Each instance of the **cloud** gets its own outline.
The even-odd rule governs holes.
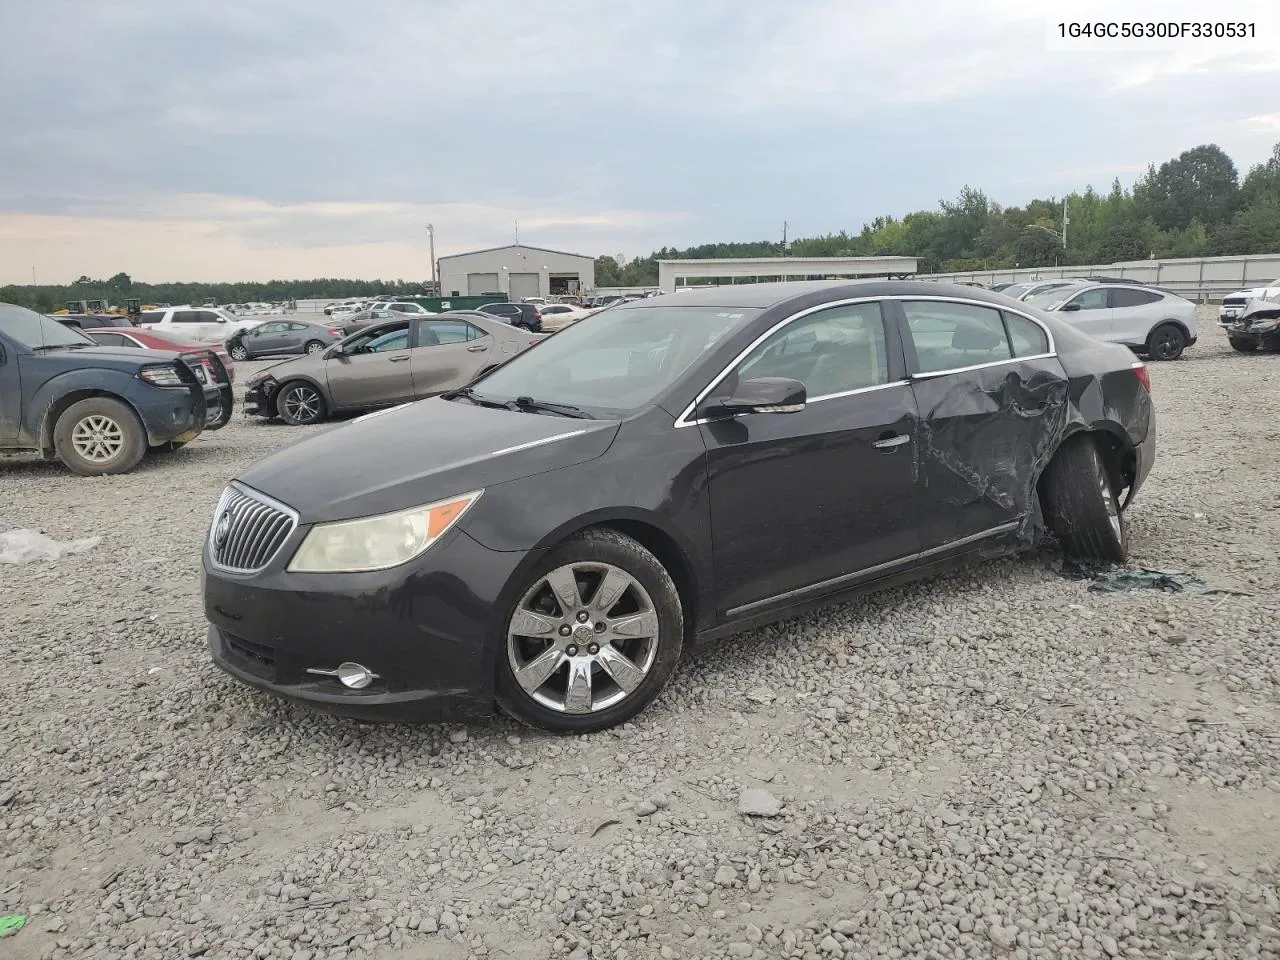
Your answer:
[[[62,236],[73,227],[99,239],[104,221],[139,237],[130,271],[151,276],[232,276],[246,265],[270,274],[314,256],[317,267],[350,250],[352,275],[374,262],[418,263],[423,222],[435,222],[441,238],[488,247],[510,238],[517,218],[528,241],[594,252],[774,235],[785,218],[804,233],[857,228],[867,219],[929,206],[970,182],[1005,204],[1111,180],[1213,138],[1244,168],[1269,154],[1280,51],[1265,42],[1280,26],[1273,4],[1238,0],[1231,17],[1258,21],[1260,39],[1229,44],[1185,42],[1160,50],[1050,49],[1046,31],[1060,21],[1204,19],[1190,0],[1133,0],[1123,10],[1087,0],[976,0],[968,4],[864,0],[707,0],[618,4],[587,0],[474,0],[453,4],[382,0],[261,0],[216,6],[203,0],[8,0],[0,5],[0,88],[23,95],[0,97],[0,223]],[[0,282],[29,273],[20,240],[9,240],[0,263]],[[84,271],[33,235],[29,248],[54,250],[48,271]],[[155,253],[146,237],[161,232],[176,248]],[[111,259],[110,241],[93,262]]]

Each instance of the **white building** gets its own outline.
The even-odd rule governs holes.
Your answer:
[[[442,257],[438,261],[441,295],[446,297],[502,293],[515,302],[527,297],[571,294],[591,289],[594,285],[594,257],[516,244]]]

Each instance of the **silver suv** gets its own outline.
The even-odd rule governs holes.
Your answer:
[[[1109,282],[1090,284],[1086,282],[1057,288],[1029,296],[1024,302],[1031,306],[1060,314],[1061,319],[1098,339],[1122,344],[1155,360],[1174,360],[1180,357],[1185,348],[1196,343],[1198,336],[1196,304],[1175,295],[1150,286]]]

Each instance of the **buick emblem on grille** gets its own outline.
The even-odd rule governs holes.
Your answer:
[[[232,510],[227,510],[223,514],[216,525],[214,535],[214,545],[220,548],[225,544],[234,520],[234,516]]]

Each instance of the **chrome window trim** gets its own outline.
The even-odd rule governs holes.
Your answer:
[[[895,294],[835,300],[812,307],[786,317],[761,334],[731,361],[722,370],[683,410],[673,423],[676,428],[695,426],[711,421],[704,419],[689,419],[698,406],[724,378],[758,346],[776,332],[790,324],[822,310],[863,303],[898,301],[921,301],[955,303],[981,307],[1016,315],[1032,322],[1044,332],[1048,342],[1048,352],[1040,354],[945,370],[909,374],[907,379],[808,399],[809,403],[859,394],[906,384],[914,380],[974,370],[1009,363],[1057,357],[1056,344],[1052,330],[1042,321],[1020,310],[976,299],[933,295],[919,295]]]
[[[725,616],[731,617],[791,599],[802,598],[806,595],[830,588],[836,589],[872,575],[936,556],[987,539],[1015,531],[1020,525],[1020,521],[1012,521],[983,531],[941,544],[937,546],[832,578],[787,591],[764,599],[753,601],[731,608],[725,612]]]

